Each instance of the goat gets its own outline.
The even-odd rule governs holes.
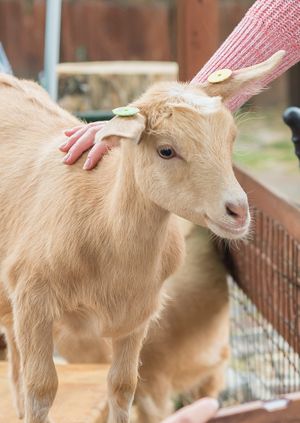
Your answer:
[[[207,230],[180,219],[179,223],[185,236],[186,246],[186,258],[183,266],[164,283],[163,289],[167,299],[158,319],[151,322],[140,356],[141,366],[139,372],[139,378],[135,395],[136,423],[158,423],[174,411],[174,397],[179,394],[193,400],[206,396],[217,397],[224,386],[225,371],[229,355],[229,306],[228,302],[227,273]],[[69,363],[111,363],[111,347],[109,342],[101,338],[91,323],[87,326],[85,321],[77,317],[55,326],[54,337],[56,349]]]
[[[279,52],[260,65],[234,72],[229,79],[219,84],[206,83],[201,87],[176,83],[154,85],[132,105],[139,108],[139,113],[130,117],[115,117],[97,134],[97,140],[121,139],[121,145],[110,153],[95,171],[88,173],[81,172],[81,162],[71,167],[62,166],[56,150],[62,141],[62,129],[78,124],[77,120],[54,104],[37,85],[5,75],[0,76],[0,135],[1,175],[0,198],[0,263],[1,299],[0,322],[5,328],[11,360],[13,388],[20,418],[25,413],[25,423],[48,423],[48,413],[56,394],[58,381],[52,356],[53,344],[53,323],[74,314],[97,317],[99,334],[112,339],[113,358],[108,377],[107,423],[124,423],[128,421],[137,380],[139,353],[150,321],[158,312],[162,302],[161,289],[164,280],[176,271],[182,261],[184,241],[173,213],[198,224],[205,224],[218,235],[237,239],[247,233],[250,220],[246,195],[238,183],[232,170],[231,149],[235,134],[234,118],[221,101],[229,98],[241,89],[248,89],[276,66],[283,54]]]

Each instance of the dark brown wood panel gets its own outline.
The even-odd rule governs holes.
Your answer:
[[[216,50],[219,43],[219,5],[217,0],[177,0],[177,52],[179,67],[179,76],[181,81],[190,81]]]
[[[124,2],[97,0],[63,0],[61,42],[61,61],[110,60],[150,60],[163,61],[176,60],[172,40],[172,5],[158,0],[148,4]],[[0,0],[0,40],[3,44],[13,68],[17,76],[23,76],[36,77],[43,67],[45,12],[46,0]]]
[[[31,75],[31,71],[34,70],[35,76],[42,68],[43,60],[44,38],[44,11],[45,9],[43,1],[35,1],[31,8],[26,7],[26,2],[22,2],[18,0],[6,1],[0,1],[0,40],[3,44],[14,71],[17,73],[21,70],[21,75],[27,76]]]

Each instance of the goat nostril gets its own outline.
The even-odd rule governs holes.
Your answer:
[[[245,223],[248,215],[248,207],[249,206],[245,205],[230,203],[226,203],[226,205],[225,206],[227,215],[228,215],[241,223]]]
[[[228,215],[234,217],[238,217],[238,213],[230,208],[227,204],[226,206],[226,211]]]

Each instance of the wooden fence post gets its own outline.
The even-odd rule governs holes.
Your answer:
[[[292,69],[289,72],[289,105],[291,106],[295,106],[300,107],[300,63],[299,63],[295,65],[294,65]]]
[[[179,65],[179,79],[182,81],[187,81],[191,79],[206,62],[218,47],[219,41],[219,9],[218,0],[177,0],[177,58]]]

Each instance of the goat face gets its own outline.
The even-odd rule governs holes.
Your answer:
[[[182,89],[192,101],[194,95],[197,107],[184,102],[178,98],[170,98],[161,104],[151,107],[146,115],[146,129],[135,152],[134,164],[136,180],[141,190],[155,203],[165,209],[200,225],[207,225],[213,232],[222,237],[231,238],[237,238],[245,235],[249,229],[250,217],[246,195],[235,178],[232,167],[232,147],[236,132],[232,116],[222,104],[219,97],[209,97],[192,87],[177,84],[169,87],[170,91]],[[153,96],[158,97],[161,91]]]
[[[115,118],[97,137],[101,139],[114,135],[120,138],[129,138],[135,141],[130,147],[133,158],[134,171],[136,182],[143,194],[153,202],[165,209],[198,224],[207,226],[218,236],[235,239],[245,236],[249,230],[250,220],[248,204],[246,195],[235,178],[232,167],[232,147],[236,132],[232,115],[223,104],[242,91],[253,94],[260,90],[261,82],[277,65],[285,53],[280,50],[266,61],[254,66],[233,72],[227,80],[214,84],[206,83],[199,86],[176,83],[161,83],[153,86],[138,100],[133,105],[139,108],[140,113],[130,118]]]

